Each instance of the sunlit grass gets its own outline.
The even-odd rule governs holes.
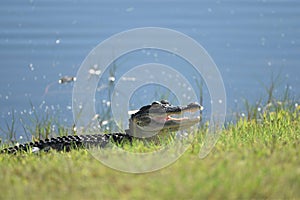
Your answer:
[[[260,122],[243,118],[239,119],[237,123],[230,125],[223,131],[219,140],[212,152],[204,159],[199,159],[198,155],[201,145],[203,134],[199,134],[192,146],[187,151],[176,163],[159,171],[140,175],[129,174],[116,171],[105,166],[90,155],[88,151],[83,149],[72,151],[68,153],[52,151],[48,153],[34,154],[0,155],[0,186],[1,190],[0,199],[118,199],[241,199],[300,199],[300,161],[299,157],[300,147],[300,111],[297,107],[294,111],[282,109],[264,113]],[[141,143],[134,143],[137,145],[125,146],[135,151],[144,151],[146,147]]]
[[[300,199],[300,116],[300,105],[290,96],[288,88],[281,97],[274,98],[274,90],[277,77],[271,83],[271,87],[266,87],[267,99],[262,98],[253,105],[245,100],[245,114],[236,116],[235,121],[226,124],[215,147],[205,159],[199,159],[198,154],[202,146],[204,137],[207,132],[208,122],[204,123],[193,139],[188,141],[190,146],[183,156],[175,163],[159,171],[143,174],[133,174],[123,173],[109,168],[96,159],[86,149],[79,149],[68,152],[61,152],[51,151],[47,153],[43,152],[38,154],[26,153],[19,153],[15,155],[0,154],[0,199]],[[47,115],[41,117],[35,114],[31,119],[32,126],[24,126],[24,131],[32,135],[34,140],[49,137],[53,131],[59,135],[74,134],[71,129],[57,124],[53,118]],[[138,140],[133,140],[132,145],[126,142],[118,145],[127,151],[144,153],[159,150],[165,145],[175,142],[171,140],[167,140],[143,142]],[[1,130],[7,134],[6,141],[15,142],[15,124],[7,124],[6,129]],[[51,128],[55,124],[56,129]]]

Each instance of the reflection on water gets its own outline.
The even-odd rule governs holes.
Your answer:
[[[8,0],[2,0],[0,4],[0,65],[1,75],[0,93],[1,117],[10,122],[13,112],[17,115],[32,114],[30,103],[41,110],[53,112],[62,121],[69,124],[73,124],[71,103],[72,93],[72,84],[56,84],[60,78],[66,76],[76,76],[77,71],[87,54],[100,42],[112,35],[125,30],[137,27],[156,26],[174,29],[184,33],[192,37],[204,47],[215,61],[223,77],[227,93],[228,108],[234,109],[236,104],[242,105],[241,101],[245,98],[253,102],[265,93],[263,85],[269,83],[272,73],[280,73],[282,78],[281,88],[288,84],[289,89],[295,94],[299,94],[300,81],[298,76],[300,72],[299,64],[300,40],[300,2],[291,0],[285,1],[254,1],[250,0],[242,1],[200,1],[196,0],[184,1],[121,1],[117,2],[92,0],[84,2],[74,0],[68,1],[49,0],[43,1],[30,0],[13,2]],[[163,60],[159,54],[143,51],[147,55],[159,63]],[[209,94],[204,93],[204,101],[209,104]],[[99,102],[107,105],[108,100],[99,98]],[[189,66],[184,66],[186,71],[190,70]],[[120,60],[119,66],[124,66]],[[150,102],[140,102],[145,105]],[[97,75],[98,71],[92,71]]]

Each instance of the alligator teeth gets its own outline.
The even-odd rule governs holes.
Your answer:
[[[179,121],[186,120],[189,118],[185,117],[179,118],[168,116],[167,119],[168,120]]]

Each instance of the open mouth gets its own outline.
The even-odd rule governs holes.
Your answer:
[[[155,133],[159,132],[163,130],[183,130],[193,126],[198,123],[199,123],[201,119],[200,112],[198,111],[195,111],[191,112],[186,112],[179,114],[170,114],[163,116],[151,116],[151,122],[148,124],[144,126],[138,126],[140,130],[151,133]]]
[[[203,107],[197,103],[192,103],[185,106],[172,106],[156,104],[149,106],[145,108],[146,112],[141,109],[136,113],[141,112],[141,114],[134,114],[134,119],[133,120],[135,124],[137,129],[134,131],[140,131],[144,134],[148,132],[151,133],[159,132],[165,130],[169,130],[173,131],[182,130],[189,128],[200,122],[201,118],[201,110],[203,110]]]
[[[180,124],[182,122],[193,121],[191,122],[200,121],[200,119],[201,119],[199,110],[190,110],[192,111],[185,112],[178,114],[174,113],[170,114],[166,114],[165,116],[151,116],[151,118],[152,122],[160,124],[164,124],[172,122],[172,123],[176,123]]]
[[[194,107],[196,108],[183,109],[179,112],[169,112],[167,115],[166,113],[162,115],[154,114],[150,114],[151,122],[145,126],[139,128],[145,131],[160,131],[164,129],[175,130],[182,130],[191,127],[200,122],[201,118],[200,111],[204,108],[200,107]]]
[[[152,120],[157,123],[180,123],[189,121],[192,122],[198,121],[201,119],[200,112],[202,109],[203,111],[203,107],[198,104],[189,104],[189,105],[180,109],[180,111],[170,111],[162,116],[158,116],[154,114],[151,117]]]

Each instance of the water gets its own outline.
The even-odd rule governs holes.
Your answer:
[[[277,0],[213,1],[209,0],[203,1],[194,0],[186,1],[142,1],[138,0],[132,1],[99,1],[95,0],[85,1],[70,0],[68,1],[54,0],[34,1],[36,0],[20,1],[1,0],[0,6],[0,110],[2,128],[7,120],[10,125],[13,111],[16,115],[25,115],[32,112],[31,104],[43,111],[50,110],[59,116],[60,120],[68,124],[73,123],[71,106],[72,84],[59,85],[55,82],[64,75],[74,76],[88,53],[99,43],[114,34],[130,29],[139,27],[154,26],[174,29],[190,36],[202,45],[209,53],[219,68],[224,81],[227,95],[228,109],[234,109],[237,104],[242,105],[243,99],[247,99],[251,102],[255,102],[259,97],[266,95],[263,86],[270,84],[271,73],[281,74],[281,90],[287,83],[291,91],[299,101],[300,70],[300,2],[295,0],[281,1]],[[48,85],[52,86],[45,95],[45,89]],[[141,101],[141,104],[150,103]]]

